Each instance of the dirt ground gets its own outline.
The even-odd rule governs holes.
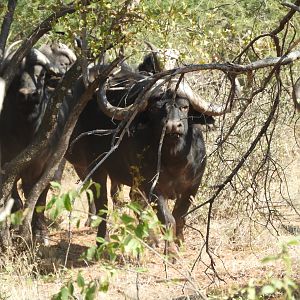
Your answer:
[[[115,271],[110,281],[110,285],[107,293],[101,293],[98,299],[155,299],[159,300],[174,299],[183,295],[192,295],[199,291],[203,293],[217,294],[213,299],[224,299],[225,294],[232,293],[238,287],[246,286],[252,278],[256,278],[256,282],[259,286],[269,278],[282,278],[285,273],[285,267],[280,263],[261,264],[261,259],[269,255],[278,253],[280,249],[280,243],[294,238],[300,231],[300,218],[292,212],[284,226],[278,223],[277,228],[279,236],[274,231],[264,228],[251,231],[246,223],[241,224],[239,219],[219,219],[212,222],[210,238],[210,246],[214,254],[213,258],[217,275],[208,267],[210,260],[203,249],[203,240],[201,236],[205,231],[206,224],[200,222],[195,218],[188,218],[188,224],[192,227],[187,227],[185,231],[186,240],[180,251],[178,260],[174,263],[164,260],[162,255],[163,251],[163,244],[153,250],[146,250],[140,261],[127,257],[121,257],[114,266]],[[96,230],[87,228],[83,226],[87,213],[86,199],[80,199],[76,205],[77,209],[73,214],[74,222],[78,219],[82,220],[80,228],[72,227],[71,235],[67,230],[69,227],[68,216],[63,217],[59,229],[53,229],[50,238],[50,246],[43,249],[43,258],[37,265],[36,277],[32,277],[33,271],[26,273],[22,267],[17,273],[14,264],[9,272],[9,262],[6,271],[0,274],[0,299],[49,299],[58,292],[60,287],[71,279],[75,281],[79,270],[87,281],[93,279],[102,280],[106,278],[105,261],[93,262],[79,261],[78,256],[95,243]],[[290,249],[293,277],[296,281],[300,282],[300,246],[295,246]],[[75,188],[79,184],[72,168],[68,165],[64,174],[62,185],[66,189]],[[300,187],[293,185],[295,188],[291,190],[293,197],[300,198]],[[24,268],[29,268],[21,259]]]
[[[300,217],[285,204],[281,204],[280,209],[284,217],[282,223],[274,221],[274,228],[252,224],[248,219],[238,215],[221,217],[212,220],[209,243],[213,256],[215,273],[209,268],[210,260],[203,247],[203,235],[206,229],[206,219],[195,214],[187,218],[188,225],[185,229],[185,242],[181,249],[176,263],[163,260],[163,244],[151,250],[147,249],[139,261],[130,257],[121,257],[113,266],[113,273],[107,293],[101,293],[98,299],[116,300],[120,299],[159,300],[175,299],[184,295],[193,295],[198,291],[204,294],[216,295],[209,299],[229,299],[224,296],[229,295],[239,288],[247,286],[251,279],[255,279],[255,285],[261,286],[271,278],[283,279],[287,269],[281,261],[265,264],[261,263],[262,258],[278,253],[281,249],[281,243],[293,239],[300,234]],[[108,275],[105,260],[94,262],[79,261],[78,257],[91,246],[95,245],[96,230],[84,227],[84,223],[87,217],[87,200],[85,196],[76,201],[71,223],[67,212],[61,217],[57,228],[52,229],[50,239],[50,246],[40,249],[41,257],[33,252],[32,257],[12,254],[6,258],[2,258],[0,272],[0,300],[4,299],[21,300],[50,299],[64,285],[69,281],[76,281],[78,271],[88,281],[94,279],[105,280]],[[289,188],[278,193],[275,200],[280,204],[282,193],[288,193],[291,200],[296,209],[300,207],[300,155],[299,148],[294,141],[294,137],[287,137],[284,148],[286,182]],[[300,246],[292,246],[289,250],[293,279],[300,284]],[[72,167],[68,163],[63,176],[62,186],[65,191],[78,187],[78,179]],[[76,287],[75,292],[77,299],[83,299]],[[124,195],[125,200],[129,201],[128,188]],[[80,219],[80,225],[77,230],[75,224]],[[278,297],[273,299],[282,299]]]

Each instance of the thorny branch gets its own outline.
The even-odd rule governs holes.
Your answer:
[[[234,65],[234,72],[238,73],[242,70],[253,67],[253,71],[263,65],[266,66],[270,66],[274,63],[274,67],[264,81],[260,88],[252,93],[245,104],[242,110],[238,115],[223,139],[218,143],[218,147],[225,142],[239,123],[247,108],[252,102],[254,96],[262,92],[273,77],[275,76],[277,83],[277,92],[274,98],[274,101],[267,118],[264,123],[259,132],[254,139],[246,152],[242,156],[237,164],[223,182],[223,183],[219,185],[213,195],[206,201],[190,210],[186,215],[190,214],[204,205],[209,204],[208,213],[206,232],[206,236],[204,244],[206,252],[210,259],[210,268],[218,278],[218,275],[215,266],[215,262],[212,256],[211,250],[209,246],[210,225],[212,217],[212,209],[214,202],[226,185],[231,183],[234,177],[237,176],[239,171],[245,163],[250,155],[257,146],[261,139],[265,136],[269,147],[271,142],[270,140],[274,130],[274,126],[271,132],[269,138],[266,133],[272,121],[276,120],[275,115],[278,109],[280,97],[282,90],[282,85],[280,77],[280,72],[281,66],[290,60],[298,59],[299,57],[297,52],[291,52],[281,56],[282,48],[279,44],[279,40],[276,35],[285,28],[286,29],[282,43],[284,45],[288,27],[286,26],[293,15],[295,11],[290,11],[280,22],[279,26],[270,33],[259,36],[252,40],[240,54],[236,60],[240,61],[241,56],[258,40],[263,37],[268,36],[272,37],[276,47],[278,57],[274,59],[260,60],[250,64],[241,68],[237,65]],[[294,86],[293,95],[293,99],[296,109],[299,105],[299,88],[297,85],[300,81],[299,79]],[[267,207],[270,213],[272,210],[267,199],[271,197],[265,194],[267,201]],[[268,165],[269,158],[268,151],[262,164],[267,163]],[[296,1],[295,4],[299,5],[300,1]],[[271,219],[267,218],[267,225]],[[224,66],[218,69],[224,70]],[[265,189],[267,183],[265,177]],[[200,254],[200,255],[204,249],[202,247]]]

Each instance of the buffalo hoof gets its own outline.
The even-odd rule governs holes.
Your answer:
[[[85,223],[85,227],[91,227],[92,220],[90,216],[89,216],[86,221]]]
[[[49,238],[49,230],[45,220],[43,220],[39,219],[35,221],[32,226],[33,230],[33,239],[36,244],[40,244],[48,247],[50,239]]]
[[[165,250],[164,253],[171,262],[174,263],[179,259],[179,250],[177,245],[173,242],[166,242]]]

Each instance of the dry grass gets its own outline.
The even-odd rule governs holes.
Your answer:
[[[108,293],[99,295],[99,299],[172,299],[183,294],[190,295],[198,291],[219,293],[216,299],[220,299],[238,286],[246,286],[251,278],[258,278],[264,280],[269,276],[281,278],[285,271],[283,265],[275,263],[262,266],[260,260],[265,256],[276,253],[280,250],[279,244],[292,238],[300,233],[299,216],[290,204],[297,208],[300,204],[300,156],[299,145],[300,127],[299,122],[294,124],[290,121],[291,109],[283,107],[283,118],[279,119],[270,154],[277,163],[277,176],[263,173],[256,178],[256,186],[251,185],[255,168],[263,156],[266,144],[262,142],[240,173],[240,177],[225,189],[217,200],[214,206],[209,243],[214,258],[216,271],[222,280],[218,279],[207,266],[210,261],[204,250],[199,258],[203,243],[203,236],[206,232],[207,208],[204,207],[187,217],[188,226],[185,231],[186,240],[181,250],[179,259],[174,265],[165,263],[162,258],[163,246],[151,251],[147,249],[139,262],[129,257],[122,257],[113,267],[118,271],[112,278]],[[43,254],[42,258],[31,252],[17,255],[11,251],[1,256],[0,291],[0,299],[49,299],[70,279],[75,280],[79,270],[87,280],[105,278],[104,260],[96,263],[88,263],[78,260],[79,255],[90,246],[94,244],[96,232],[83,227],[87,214],[87,201],[84,197],[77,200],[71,218],[66,212],[51,232],[51,246],[40,250]],[[228,144],[222,148],[222,153],[216,151],[215,141],[223,130],[227,130],[232,119],[227,121],[214,132],[206,134],[209,162],[203,183],[195,200],[198,204],[208,199],[214,190],[214,186],[221,183],[251,141],[249,135],[255,128],[263,123],[263,119],[255,120],[248,114],[249,122],[245,120],[236,130]],[[63,190],[76,189],[78,179],[71,166],[67,165],[62,182]],[[296,281],[300,282],[300,247],[293,247],[290,252],[293,262],[293,275]],[[253,105],[254,115],[261,111],[265,106],[259,98]],[[266,222],[271,213],[267,205],[269,200],[272,206],[271,222]],[[75,225],[78,219],[82,220],[80,228],[76,230]],[[146,270],[142,274],[136,271],[141,267]],[[268,183],[266,189],[262,183],[266,178]],[[71,236],[67,231],[69,227],[73,229]],[[216,98],[212,92],[208,97],[212,99]]]

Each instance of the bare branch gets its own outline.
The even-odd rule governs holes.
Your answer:
[[[287,2],[282,2],[281,4],[284,6],[288,7],[295,11],[300,12],[300,7],[294,4]]]
[[[166,75],[174,75],[205,70],[219,70],[225,72],[236,74],[245,73],[256,70],[269,67],[273,67],[277,65],[286,65],[290,64],[296,60],[300,59],[300,51],[298,50],[289,53],[280,57],[269,58],[258,60],[248,64],[242,65],[244,64],[237,64],[228,62],[226,63],[220,63],[198,64],[193,64],[183,67],[165,71],[159,74],[160,78]],[[156,78],[156,75],[152,76]]]
[[[13,21],[14,12],[16,7],[17,1],[18,0],[9,0],[8,2],[6,15],[4,17],[3,22],[1,27],[0,38],[0,67],[2,62],[3,61],[5,48],[11,25]]]
[[[250,48],[252,48],[255,42],[264,37],[268,37],[268,36],[272,38],[274,42],[276,47],[277,53],[280,53],[277,34],[283,30],[285,26],[291,19],[295,13],[295,10],[291,9],[280,21],[278,27],[277,27],[272,31],[268,33],[263,34],[256,37],[251,41],[249,43],[243,50],[234,60],[235,61],[240,61],[242,55],[246,53],[249,49]],[[292,4],[296,7],[300,5],[300,0],[296,0],[294,4]]]

